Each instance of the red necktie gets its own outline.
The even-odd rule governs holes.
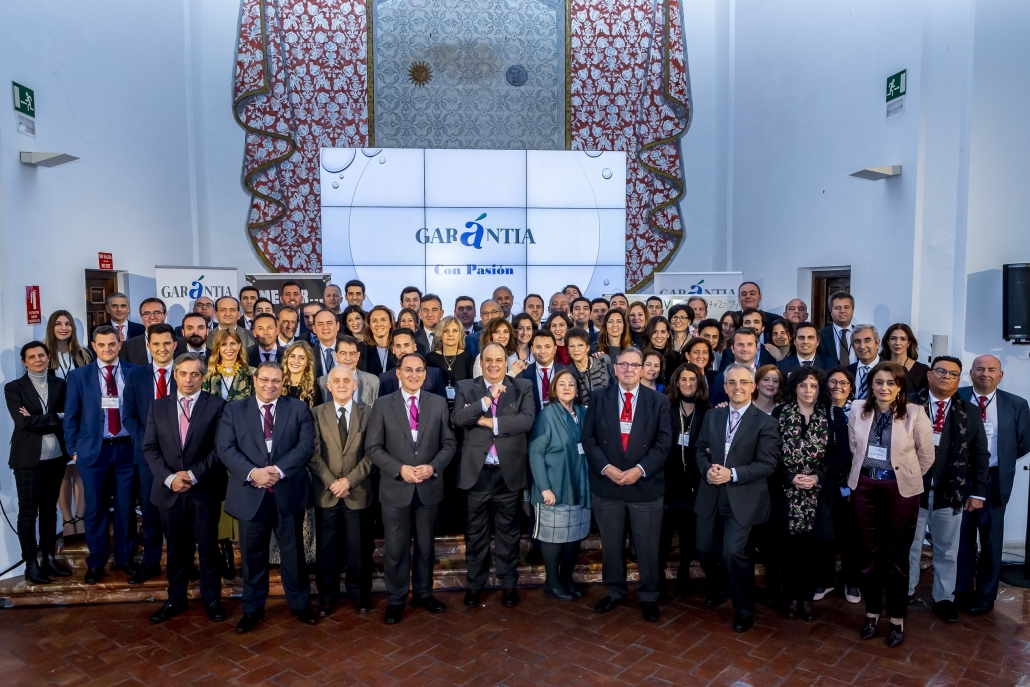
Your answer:
[[[620,418],[620,422],[632,423],[632,394],[629,392],[625,392],[625,401]],[[627,432],[622,432],[622,446],[624,451],[627,450],[630,434]]]
[[[120,412],[119,408],[112,408],[107,410],[108,420],[108,431],[113,436],[118,435],[121,429]],[[109,397],[118,397],[118,390],[116,381],[113,374],[114,366],[108,364],[105,368],[107,373],[106,378],[106,392]]]
[[[944,425],[946,401],[936,401],[937,408],[937,412],[935,417],[933,431],[936,433],[942,433]]]
[[[157,382],[157,398],[162,398],[166,397],[168,392],[166,378],[166,369],[160,367],[158,371],[159,375],[159,378]]]
[[[981,395],[979,398],[979,405],[981,416],[982,421],[986,421],[988,400],[986,396]]]
[[[125,338],[123,329],[125,325],[116,325],[120,341],[124,342]]]
[[[542,385],[541,394],[544,406],[545,404],[546,406],[549,392],[549,373],[547,368],[542,368]]]

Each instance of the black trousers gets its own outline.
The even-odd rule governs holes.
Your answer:
[[[17,527],[22,557],[26,563],[35,562],[37,553],[36,524],[37,518],[39,523],[39,549],[45,554],[51,554],[55,552],[57,518],[57,502],[66,467],[66,460],[62,458],[39,461],[38,467],[26,469],[14,469],[18,501]]]
[[[167,539],[167,555],[166,572],[169,585],[168,600],[173,603],[187,600],[188,575],[194,559],[194,550],[198,552],[201,594],[205,605],[218,600],[221,592],[221,569],[218,563],[217,527],[221,512],[221,501],[210,499],[206,492],[190,490],[179,495],[177,503],[171,508],[158,510],[162,528]]]
[[[725,594],[729,591],[732,598],[735,611],[740,616],[755,616],[754,587],[754,565],[747,553],[747,543],[752,528],[739,523],[734,516],[725,489],[719,488],[716,511],[711,518],[697,518],[697,544],[701,557],[701,563],[710,589]]]
[[[434,538],[440,504],[426,505],[421,502],[416,488],[411,504],[403,506],[382,505],[382,514],[384,529],[384,575],[389,605],[403,605],[410,589],[414,598],[425,598],[432,595],[433,584]],[[414,561],[411,556],[412,529],[414,527]]]
[[[340,581],[344,554],[346,558],[346,588],[348,596],[353,600],[359,599],[361,594],[367,594],[371,592],[374,542],[371,533],[371,514],[369,509],[349,509],[341,498],[336,505],[328,508],[315,507],[317,545],[316,554],[318,568],[317,587],[321,599],[339,598],[341,589]]]
[[[500,468],[485,466],[481,471],[476,483],[467,493],[468,524],[465,538],[468,586],[473,589],[482,589],[488,581],[491,522],[494,530],[496,576],[502,588],[516,588],[518,579],[517,563],[519,558],[520,534],[520,522],[522,491],[510,491],[505,484]]]
[[[164,539],[162,535],[162,519],[158,508],[149,501],[154,478],[148,464],[144,463],[136,463],[138,477],[139,497],[142,515],[143,565],[147,567],[155,567],[159,565],[161,557]]]
[[[820,551],[824,551],[825,547],[820,549],[816,539],[809,533],[790,533],[785,526],[781,534],[783,545],[781,558],[784,601],[812,601],[816,586],[817,566]]]
[[[281,554],[280,573],[289,607],[296,611],[308,607],[310,586],[302,548],[304,510],[290,515],[278,511],[273,493],[266,491],[258,512],[252,520],[239,519],[240,537],[244,585],[242,606],[245,613],[262,613],[267,599],[269,586],[269,551],[271,532],[275,532]]]
[[[958,562],[956,593],[968,593],[976,590],[975,598],[986,603],[993,604],[997,598],[999,585],[1006,505],[1001,499],[999,472],[998,467],[991,467],[989,472],[986,502],[980,510],[963,513],[963,518]],[[979,555],[976,548],[979,540]]]
[[[629,502],[621,500],[604,498],[594,494],[592,498],[592,510],[600,531],[602,547],[602,579],[608,589],[608,595],[614,599],[623,599],[628,595],[626,579],[625,547],[627,518],[636,548],[640,583],[637,596],[641,602],[656,602],[660,592],[659,546],[663,516],[663,497],[647,502]]]
[[[659,551],[660,573],[660,585],[664,588],[666,583],[665,575],[674,536],[679,535],[680,562],[676,578],[676,588],[683,591],[690,586],[690,566],[696,555],[696,517],[690,504],[684,500],[665,504],[663,518]]]

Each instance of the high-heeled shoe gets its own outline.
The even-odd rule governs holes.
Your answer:
[[[863,640],[871,639],[876,636],[879,617],[877,616],[867,616],[863,625],[860,631],[860,638]]]

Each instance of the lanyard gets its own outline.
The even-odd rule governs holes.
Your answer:
[[[191,422],[192,409],[188,413],[186,409],[184,403],[187,397],[181,397],[178,401],[181,413],[186,417],[187,422]],[[196,399],[193,399],[194,403],[193,409],[195,409],[195,403]]]
[[[113,380],[117,396],[118,390],[118,376],[120,372],[120,362],[113,366],[111,373],[111,379]],[[107,380],[105,367],[102,367],[98,364],[99,375],[103,385],[103,391],[102,395],[107,395]]]
[[[68,373],[71,371],[72,367],[71,357],[70,354],[60,353],[59,351],[58,356],[59,369],[60,369],[62,373],[61,378],[67,378]],[[65,364],[65,358],[67,357],[68,364],[66,368]]]
[[[154,369],[154,374],[155,390],[160,378],[160,370],[165,370],[165,380],[166,388],[171,382],[171,370],[172,369],[168,368],[159,367]]]
[[[740,411],[736,423],[730,423],[729,418],[727,423],[726,440],[727,444],[731,443],[740,424],[742,420],[744,413]]]
[[[219,375],[220,383],[225,393],[225,399],[228,400],[228,397],[231,390],[231,382],[228,386],[225,382],[225,375]],[[233,382],[235,378],[235,374],[233,380]]]

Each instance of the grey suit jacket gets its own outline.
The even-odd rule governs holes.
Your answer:
[[[777,468],[782,443],[776,419],[760,410],[752,404],[745,412],[731,444],[729,455],[724,457],[726,426],[729,415],[729,407],[713,408],[706,413],[696,447],[696,458],[701,477],[694,509],[699,518],[712,519],[716,516],[718,489],[725,488],[735,518],[743,527],[756,525],[768,520],[771,505],[767,479]],[[718,486],[709,484],[706,477],[708,471],[716,462],[736,471],[737,481]]]
[[[330,485],[339,478],[346,478],[351,486],[349,495],[344,498],[345,507],[351,510],[365,509],[369,504],[371,497],[371,479],[372,463],[365,450],[365,442],[368,418],[371,410],[368,406],[355,401],[352,405],[351,416],[345,445],[341,445],[338,417],[336,413],[335,405],[331,400],[312,409],[314,424],[314,453],[307,466],[313,477],[312,483],[315,505],[322,508],[335,507],[340,500],[329,489]]]
[[[371,411],[366,438],[366,452],[382,473],[380,484],[380,501],[387,506],[405,506],[411,504],[416,487],[422,504],[431,505],[441,502],[444,496],[443,471],[450,462],[456,450],[456,442],[450,426],[446,399],[421,389],[419,395],[419,426],[417,442],[413,443],[403,391],[399,390],[378,399]],[[404,481],[399,474],[403,465],[416,466],[425,464],[433,466],[434,476],[416,485]]]
[[[530,381],[506,376],[503,381],[505,392],[498,398],[497,411],[498,434],[494,436],[493,429],[480,426],[478,422],[481,417],[491,417],[491,412],[483,410],[482,400],[488,393],[486,380],[481,376],[471,380],[458,381],[451,419],[455,427],[465,429],[457,487],[463,490],[471,489],[475,485],[484,466],[491,444],[496,446],[501,473],[508,489],[514,491],[526,488],[528,484],[526,471],[528,459],[527,438],[533,427],[536,414],[533,396],[533,386]]]
[[[355,396],[357,401],[367,406],[373,405],[379,394],[380,382],[377,376],[357,369],[358,387]],[[327,374],[318,378],[316,385],[316,389],[321,403],[327,403],[332,400],[331,396],[326,388],[326,384],[329,378]]]

